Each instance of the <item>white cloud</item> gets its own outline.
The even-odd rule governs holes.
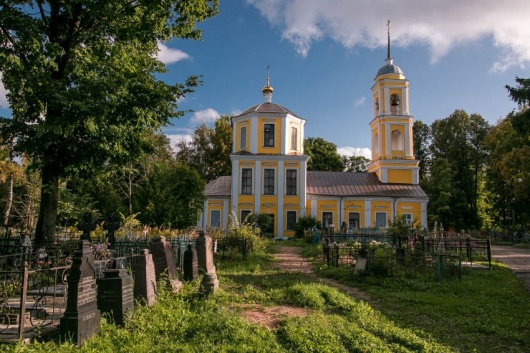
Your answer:
[[[341,155],[348,156],[363,156],[371,160],[372,156],[371,150],[368,148],[345,147],[344,147],[341,147],[337,149],[337,153]]]
[[[363,105],[366,99],[365,97],[361,97],[357,98],[354,102],[354,107],[359,107],[357,106]]]
[[[210,108],[203,110],[194,112],[193,115],[190,120],[190,124],[193,125],[198,125],[204,123],[206,124],[214,122],[220,115],[217,111],[211,108]]]
[[[158,44],[158,54],[157,56],[159,60],[166,64],[171,64],[189,58],[189,55],[181,50],[170,48],[164,44],[160,42]]]
[[[347,48],[358,46],[373,48],[386,45],[387,40],[386,27],[387,14],[391,15],[391,33],[393,45],[402,46],[417,44],[425,44],[430,47],[431,61],[435,62],[452,50],[480,39],[491,38],[492,44],[499,48],[499,60],[492,64],[491,71],[500,72],[514,65],[524,66],[530,62],[530,27],[527,22],[530,15],[530,1],[526,0],[479,0],[472,1],[452,0],[436,1],[414,0],[391,1],[377,0],[369,1],[359,0],[248,0],[246,2],[257,8],[268,21],[282,30],[282,37],[293,44],[300,55],[307,56],[313,43],[327,36]]]
[[[3,108],[8,108],[9,106],[6,95],[7,95],[7,91],[4,86],[2,81],[2,77],[3,77],[2,73],[0,71],[0,107]]]
[[[192,133],[188,133],[190,134],[167,134],[167,136],[170,140],[170,145],[173,150],[175,153],[179,150],[176,145],[180,142],[183,141],[187,142],[187,143],[192,141]]]

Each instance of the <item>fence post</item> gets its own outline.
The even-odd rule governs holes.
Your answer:
[[[20,340],[22,340],[24,335],[25,323],[26,300],[28,283],[28,270],[27,265],[23,262],[22,271],[22,283],[20,303],[20,313],[19,320],[18,335]]]
[[[490,271],[492,269],[491,260],[491,240],[488,236],[487,241],[487,257]]]
[[[340,266],[339,265],[339,246],[340,245],[336,244],[334,246],[334,255],[333,259],[334,264],[332,264],[336,267]]]
[[[469,237],[467,238],[466,239],[466,245],[467,257],[468,261],[472,262],[471,255],[472,251],[471,246],[471,241]]]

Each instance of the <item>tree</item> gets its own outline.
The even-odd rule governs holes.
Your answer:
[[[204,183],[197,172],[184,165],[181,165],[174,163],[158,163],[154,165],[152,170],[143,184],[143,191],[139,193],[137,202],[142,204],[141,208],[143,211],[137,216],[144,224],[153,224],[159,226],[168,226],[180,229],[184,229],[190,226],[196,225],[198,217],[204,205]]]
[[[478,215],[478,187],[486,159],[484,142],[489,126],[482,117],[476,114],[468,115],[464,110],[457,110],[445,119],[436,120],[431,126],[432,142],[430,146],[430,151],[433,165],[440,158],[444,159],[449,163],[452,174],[451,210],[454,218],[452,222],[457,229],[480,228],[481,224]],[[436,174],[431,171],[429,184],[433,185],[437,184]],[[438,173],[438,177],[446,177]]]
[[[218,0],[140,1],[118,0],[111,1],[53,0],[44,1],[30,0],[25,1],[5,0],[0,8],[0,69],[4,86],[9,92],[7,97],[12,111],[12,120],[3,120],[2,129],[7,129],[15,139],[15,150],[26,153],[40,170],[42,180],[41,203],[36,230],[36,242],[54,238],[58,201],[59,180],[70,175],[87,176],[94,173],[98,167],[111,164],[121,164],[135,158],[141,150],[138,139],[145,131],[156,130],[174,118],[183,115],[177,108],[177,99],[192,91],[200,83],[196,76],[189,77],[184,84],[168,85],[155,76],[166,71],[164,64],[157,59],[158,43],[174,37],[200,39],[202,33],[195,24],[217,14]]]
[[[413,125],[413,153],[415,157],[419,162],[419,174],[420,184],[423,185],[426,177],[429,173],[429,169],[431,157],[430,150],[429,150],[431,134],[429,126],[424,123],[420,120],[416,120]]]
[[[530,102],[530,78],[526,79],[516,77],[517,86],[513,87],[506,85],[510,98],[519,105],[519,111],[517,114],[513,114],[510,119],[515,130],[522,134],[530,135],[530,108],[529,110]]]
[[[209,182],[221,176],[231,175],[231,167],[230,154],[232,150],[232,132],[231,117],[227,116],[223,116],[216,120],[215,125],[213,129],[203,124],[195,130],[191,142],[181,141],[177,144],[178,151],[176,155],[177,162],[187,165],[198,173],[205,182]]]
[[[310,156],[307,167],[308,171],[344,171],[344,165],[341,156],[338,154],[336,145],[327,141],[320,137],[315,138],[306,138],[304,141],[304,153]]]
[[[370,162],[370,159],[367,158],[363,156],[341,156],[343,164],[343,169],[347,172],[366,172],[367,170],[367,166]]]

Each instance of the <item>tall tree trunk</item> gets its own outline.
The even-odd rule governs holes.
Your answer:
[[[12,168],[11,167],[7,180],[8,188],[8,192],[3,218],[3,224],[7,227],[9,220],[9,218],[13,201],[13,196],[14,176],[14,172]],[[13,163],[13,150],[12,148],[13,140],[11,140],[9,146],[9,163]]]
[[[13,194],[14,178],[13,173],[10,173],[8,177],[7,183],[8,185],[8,192],[3,218],[3,224],[7,226],[9,222],[9,218],[13,201]]]
[[[40,206],[35,236],[35,242],[37,245],[41,244],[45,241],[52,241],[55,239],[58,202],[59,178],[59,170],[57,163],[51,162],[42,168],[42,175],[41,198]]]

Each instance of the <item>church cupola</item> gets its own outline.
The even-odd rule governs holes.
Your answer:
[[[267,67],[267,75],[266,84],[262,89],[262,91],[265,103],[266,102],[272,102],[272,95],[274,90],[273,89],[270,85],[269,67]]]

